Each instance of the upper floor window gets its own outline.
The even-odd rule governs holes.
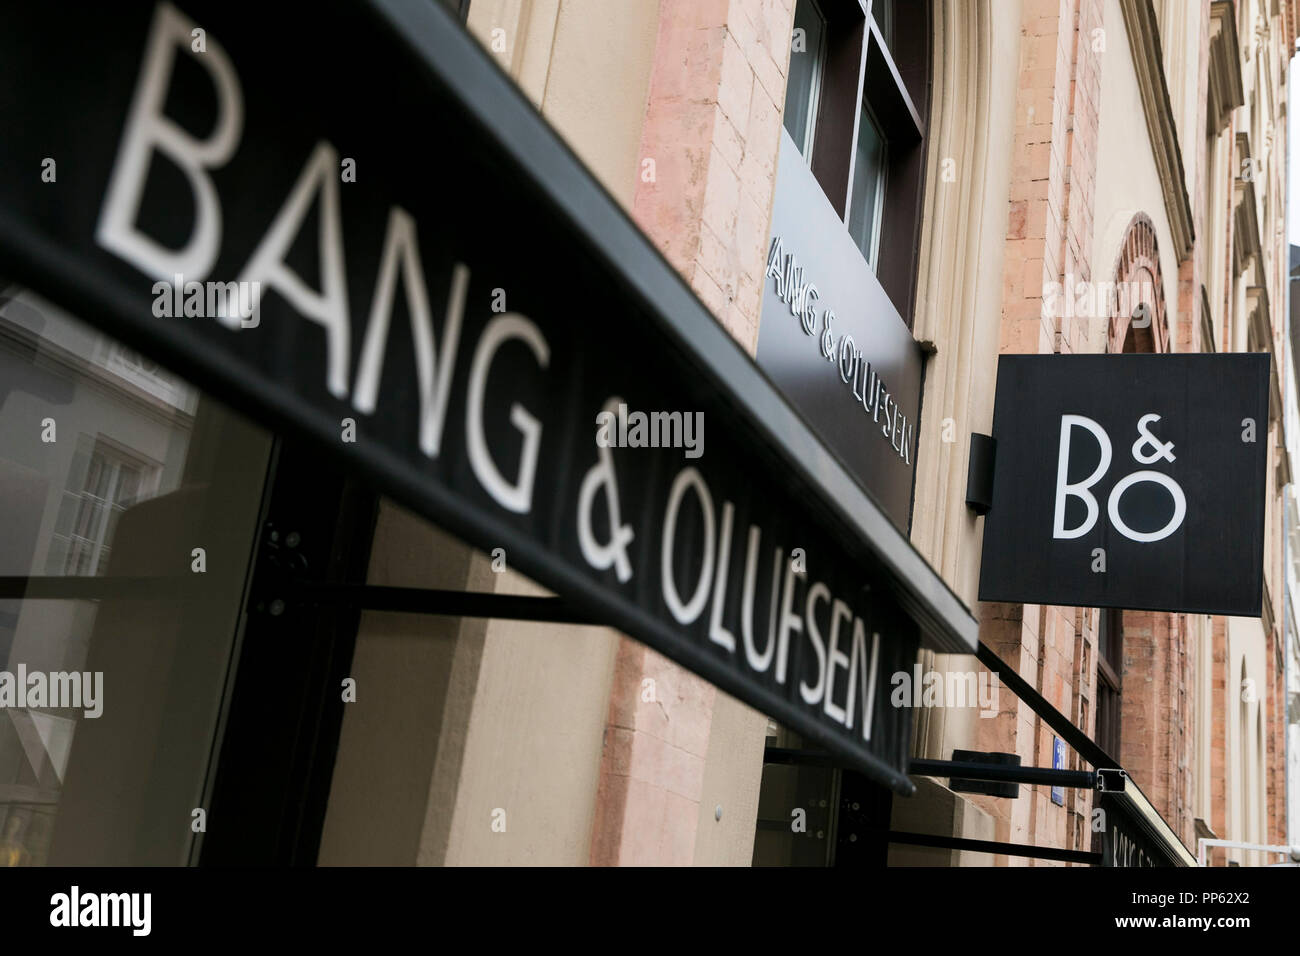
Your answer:
[[[103,575],[106,569],[119,517],[126,509],[155,494],[161,469],[158,465],[152,465],[100,438],[88,446],[84,438],[74,456],[72,471],[63,494],[54,528],[48,560],[48,573],[70,575]]]
[[[924,178],[925,117],[929,98],[929,3],[898,4],[897,0],[797,0],[785,103],[784,125],[866,260],[905,321],[910,325],[920,223],[920,196]]]
[[[894,29],[896,0],[875,0],[871,5],[870,14],[883,42],[886,47],[892,47],[894,43]]]
[[[817,101],[821,83],[825,52],[826,21],[816,0],[802,0],[797,4],[791,44],[791,55],[784,110],[784,126],[805,159],[810,161]]]
[[[1122,734],[1123,611],[1116,609],[1100,609],[1099,616],[1096,720],[1095,741],[1112,759],[1120,760]]]
[[[887,163],[887,142],[880,125],[873,115],[868,101],[864,99],[859,117],[850,196],[849,230],[868,264],[876,272]]]

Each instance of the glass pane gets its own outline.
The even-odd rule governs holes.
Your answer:
[[[873,0],[871,10],[872,16],[886,47],[892,51],[893,46],[896,11],[895,10],[895,0]]]
[[[784,126],[806,159],[810,157],[817,97],[820,85],[825,31],[825,22],[813,0],[798,0],[791,42],[791,55],[784,111]]]
[[[886,158],[886,142],[864,99],[858,129],[853,171],[849,231],[871,267],[876,268],[880,211],[883,196]]]
[[[122,468],[120,473],[118,493],[114,503],[116,507],[120,509],[133,505],[139,495],[141,472],[138,468],[128,465]]]
[[[89,576],[158,579],[157,595],[128,599],[113,593],[65,599],[0,599],[0,865],[171,865],[188,863],[192,850],[191,811],[201,805],[240,614],[242,589],[252,551],[272,437],[27,289],[0,280],[0,536],[0,576]],[[191,552],[200,546],[207,552],[206,572],[193,574]]]

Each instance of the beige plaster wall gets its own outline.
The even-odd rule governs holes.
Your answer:
[[[447,781],[454,788],[464,747],[464,714],[473,698],[486,623],[445,617],[367,612],[361,616],[350,674],[357,682],[357,698],[345,710],[318,860],[321,865],[412,865],[429,844],[446,844],[446,824],[440,837],[425,831],[432,781]],[[375,533],[367,582],[374,585],[462,589],[490,589],[492,573],[486,561],[456,540],[388,501],[383,501]]]
[[[964,505],[970,433],[991,431],[995,379],[985,371],[996,366],[1003,301],[1002,275],[1012,166],[1021,36],[1019,0],[998,3],[940,4],[936,12],[930,149],[928,156],[914,335],[936,346],[926,370],[911,541],[965,603],[975,609],[983,523]],[[954,179],[943,180],[944,162],[950,160]]]
[[[1268,807],[1264,788],[1266,780],[1260,754],[1260,728],[1267,735],[1267,721],[1256,720],[1272,689],[1268,681],[1265,655],[1268,643],[1259,619],[1228,617],[1227,622],[1227,655],[1225,707],[1225,721],[1227,730],[1224,769],[1227,780],[1227,829],[1221,838],[1259,843],[1267,842]],[[1248,851],[1228,851],[1228,859],[1238,861],[1245,867],[1276,861],[1276,857]],[[1252,683],[1243,688],[1242,678]],[[1243,703],[1245,714],[1244,725],[1242,719]]]
[[[693,857],[695,865],[716,866],[750,866],[752,861],[767,719],[755,710],[718,691],[714,701]]]
[[[489,621],[465,736],[464,752],[451,818],[445,857],[440,860],[436,838],[421,845],[420,863],[459,865],[585,865],[588,861],[604,726],[618,634],[607,629],[499,620]],[[542,595],[549,593],[517,574],[499,575],[498,593]],[[428,834],[436,834],[448,809],[444,799],[430,799],[427,814]]]
[[[659,0],[473,0],[467,26],[517,82],[598,179],[625,208],[630,208],[637,181],[638,152],[659,22]]]
[[[914,334],[937,347],[927,366],[911,538],[914,545],[976,614],[983,522],[964,505],[970,432],[991,432],[995,378],[986,371],[996,366],[1003,306],[1003,268],[1014,155],[1017,91],[1020,79],[1021,3],[1010,0],[993,8],[986,3],[941,6],[935,35],[931,133]],[[954,748],[971,748],[979,718],[975,709],[927,708],[914,715],[918,752],[934,758],[949,759]],[[922,652],[922,667],[971,671],[979,669],[973,657]],[[956,176],[950,183],[943,180],[943,163],[950,158]]]

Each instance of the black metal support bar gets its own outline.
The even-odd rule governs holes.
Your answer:
[[[1080,851],[1030,845],[978,840],[891,830],[887,834],[889,841],[895,843],[978,852],[1098,865],[1102,863],[1102,853]]]
[[[994,651],[980,640],[976,657],[1022,700],[1070,746],[1094,767],[1120,767],[1119,762],[1111,757],[1097,744],[1043,697]]]
[[[202,597],[204,579],[201,574],[171,576],[104,577],[92,576],[0,576],[0,599],[67,600],[135,599],[140,600],[179,599],[191,600]]]
[[[266,595],[304,604],[394,612],[594,625],[603,624],[575,609],[561,598],[430,589],[296,581],[285,585],[284,593]],[[193,599],[202,597],[202,575],[162,577],[0,576],[0,599],[70,600],[134,599],[138,600]]]
[[[482,618],[492,618],[587,625],[603,624],[575,609],[562,598],[354,584],[343,585],[296,582],[289,587],[285,596],[287,600],[320,606],[345,606],[366,610]]]
[[[993,484],[996,450],[996,440],[990,436],[973,432],[970,437],[970,447],[966,499],[967,506],[977,515],[986,515],[991,508],[993,497]]]
[[[984,764],[974,762],[913,759],[909,763],[909,774],[919,776],[940,777],[999,782],[1012,782],[1021,784],[1093,789],[1097,788],[1098,774],[1092,771],[1075,771],[1044,768]],[[821,751],[802,749],[769,747],[764,750],[764,763],[771,764],[834,765],[836,761],[832,756]]]
[[[974,762],[912,759],[909,765],[909,775],[940,777],[1036,785],[1091,789],[1096,788],[1097,774],[1091,771],[1075,771],[1046,768],[983,764]]]
[[[836,766],[839,762],[833,756],[822,751],[792,748],[766,747],[764,751],[764,764],[786,765],[797,764],[815,766]]]

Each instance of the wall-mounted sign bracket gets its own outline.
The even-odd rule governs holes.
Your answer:
[[[997,443],[992,436],[973,432],[970,437],[970,448],[966,497],[966,505],[977,515],[986,515],[992,507],[994,471]]]

